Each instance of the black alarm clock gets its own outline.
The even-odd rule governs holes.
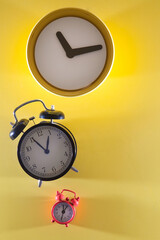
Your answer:
[[[11,123],[12,129],[9,135],[12,140],[18,137],[20,133],[24,133],[23,134],[19,141],[17,153],[19,162],[23,170],[30,176],[34,178],[39,180],[37,185],[40,187],[43,181],[49,181],[57,179],[63,176],[71,169],[77,172],[79,171],[72,166],[75,160],[77,152],[77,146],[76,141],[73,135],[70,130],[61,124],[57,123],[52,120],[57,119],[64,119],[64,115],[63,112],[54,110],[52,105],[51,109],[47,108],[42,100],[36,99],[24,103],[19,106],[14,110],[13,114],[16,121],[15,124]],[[43,119],[48,119],[51,121],[43,121],[35,125],[34,116],[29,119],[23,119],[19,121],[16,116],[16,111],[25,105],[29,104],[35,102],[40,102],[44,105],[45,110],[40,113],[39,117]],[[34,125],[24,132],[25,128],[31,119],[32,121],[33,119]]]

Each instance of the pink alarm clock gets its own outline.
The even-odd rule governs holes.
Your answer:
[[[68,223],[70,223],[73,219],[75,215],[75,207],[78,205],[80,197],[76,197],[76,193],[70,190],[64,189],[61,192],[61,194],[58,190],[57,193],[56,198],[57,202],[53,205],[51,212],[52,216],[52,222],[56,222],[60,224],[65,224],[67,228],[68,227]],[[70,192],[74,194],[74,199],[73,197],[70,201],[68,197],[64,198],[66,197],[62,194],[65,190],[66,191]]]

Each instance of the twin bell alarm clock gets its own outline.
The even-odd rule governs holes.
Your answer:
[[[49,181],[57,179],[63,176],[71,169],[77,172],[79,171],[72,166],[75,160],[77,152],[77,146],[76,141],[73,135],[69,129],[63,125],[53,121],[56,120],[64,119],[64,114],[60,111],[56,111],[53,107],[50,109],[47,108],[42,100],[37,99],[35,100],[29,101],[22,104],[15,109],[13,113],[15,119],[15,123],[11,123],[12,129],[9,135],[12,140],[16,139],[21,133],[22,135],[18,144],[17,154],[19,162],[22,168],[27,174],[33,178],[38,179],[38,186],[40,187],[43,181]],[[28,119],[24,119],[18,120],[16,115],[16,111],[26,105],[34,102],[40,102],[43,106],[45,110],[40,113],[39,118],[47,120],[39,123],[35,125],[34,116]],[[26,127],[31,120],[33,120],[34,125],[25,131]]]
[[[74,219],[75,215],[75,207],[78,206],[80,197],[76,197],[76,193],[73,191],[67,189],[63,189],[61,192],[57,191],[56,198],[57,202],[53,205],[51,212],[52,216],[52,222],[56,222],[60,224],[64,224],[67,228],[68,226],[68,224]],[[68,197],[64,198],[66,197],[62,194],[65,190],[66,191],[70,192],[74,194],[74,198],[69,199]]]

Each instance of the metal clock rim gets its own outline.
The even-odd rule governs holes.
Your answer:
[[[68,224],[69,223],[74,219],[76,211],[73,205],[67,201],[63,200],[56,202],[53,206],[51,210],[51,214],[54,221],[55,220],[57,223],[62,224]],[[61,222],[56,219],[53,213],[54,212],[54,208],[59,204],[61,203],[64,202],[71,206],[72,210],[73,210],[73,214],[71,219],[66,222]]]
[[[61,124],[56,122],[53,123],[56,125],[58,125],[68,131],[71,136],[72,136],[75,146],[75,152],[77,155],[77,144],[74,136],[70,130],[68,128]]]
[[[75,138],[72,139],[72,138],[69,133],[65,130],[65,128],[61,123],[60,126],[56,123],[44,122],[46,123],[42,122],[44,123],[39,123],[31,127],[25,132],[24,133],[20,139],[18,145],[17,152],[18,160],[23,170],[30,176],[35,179],[43,181],[50,181],[58,179],[65,175],[71,168],[75,160],[77,153],[77,147],[76,140],[74,143]],[[64,172],[55,177],[48,178],[38,177],[30,172],[24,165],[20,155],[20,151],[21,145],[23,141],[23,140],[28,133],[33,129],[40,126],[50,126],[55,127],[60,129],[66,134],[69,139],[70,140],[73,151],[73,155],[70,163],[68,167],[66,168]],[[68,131],[71,133],[69,130]],[[73,134],[72,135],[73,137]]]

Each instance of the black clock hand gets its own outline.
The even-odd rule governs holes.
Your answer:
[[[60,42],[63,48],[66,53],[67,57],[71,58],[72,56],[72,48],[71,47],[63,35],[59,30],[56,34],[56,35]]]
[[[64,207],[64,212],[66,210],[68,206],[67,205],[65,209]]]
[[[71,47],[63,35],[59,30],[56,34],[56,35],[60,42],[63,48],[66,53],[67,57],[72,58],[75,56],[88,53],[96,51],[102,49],[102,45],[96,45],[90,46],[79,48],[72,49]]]
[[[72,53],[73,57],[79,55],[88,53],[100,50],[102,49],[102,45],[92,45],[94,46],[89,46],[85,47],[72,49]]]
[[[38,142],[32,137],[33,141],[40,147],[45,151],[46,149]]]
[[[64,213],[65,215],[65,210],[64,205],[62,205],[63,209],[61,213],[62,213],[61,220],[62,220]]]
[[[47,154],[50,152],[48,148],[49,146],[49,137],[48,135],[46,146],[46,148],[44,152]]]
[[[63,216],[63,212],[61,218],[62,221]]]

